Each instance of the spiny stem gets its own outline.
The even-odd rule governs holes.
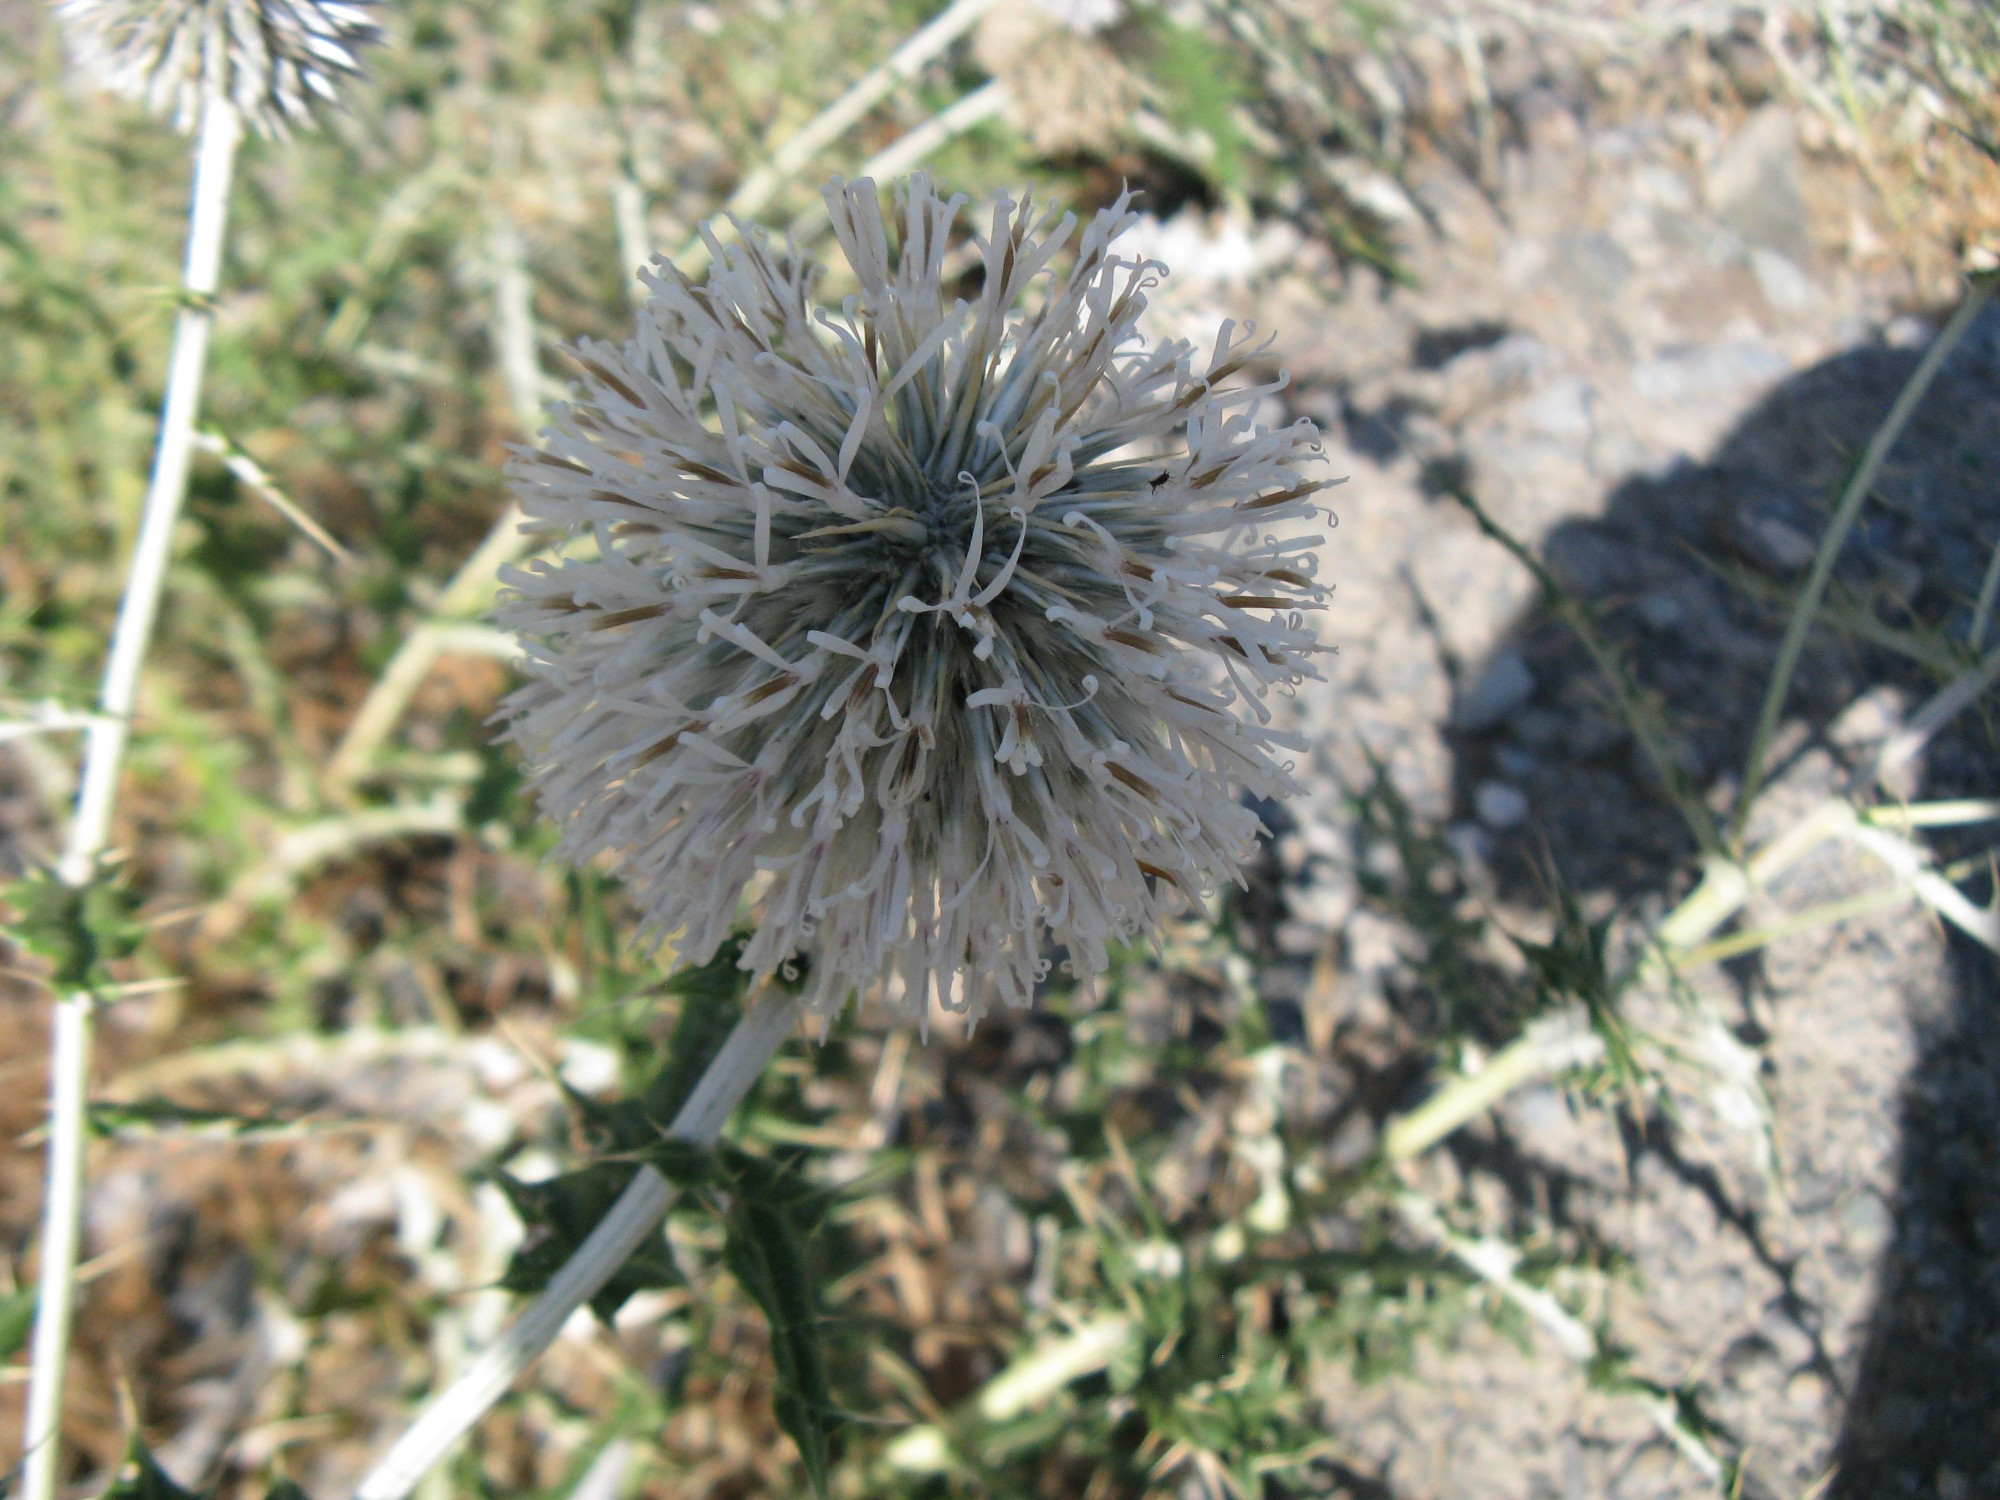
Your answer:
[[[401,1500],[553,1341],[573,1312],[596,1294],[657,1227],[674,1197],[670,1183],[651,1166],[641,1166],[613,1207],[514,1325],[441,1395],[437,1396],[358,1488],[354,1500]],[[734,1029],[669,1128],[670,1137],[710,1145],[789,1031],[798,1008],[791,998],[767,994]]]
[[[1438,1089],[1424,1103],[1388,1123],[1382,1135],[1382,1156],[1391,1163],[1412,1159],[1426,1151],[1526,1083],[1596,1061],[1603,1053],[1603,1042],[1591,1028],[1587,1013],[1580,1006],[1555,1013],[1530,1025],[1524,1034],[1492,1057],[1477,1073],[1462,1074]]]
[[[24,1428],[23,1500],[50,1500],[55,1491],[63,1391],[74,1292],[82,1181],[83,1129],[94,1005],[87,990],[63,996],[53,1014],[50,1072],[50,1126],[38,1298],[31,1356],[31,1384]]]
[[[183,285],[185,297],[177,317],[158,447],[121,609],[115,624],[101,694],[100,719],[91,732],[77,807],[60,867],[64,880],[83,884],[107,841],[112,804],[140,672],[157,614],[174,529],[185,493],[220,261],[230,178],[241,127],[233,104],[218,95],[204,105],[199,133]]]
[[[109,837],[112,808],[143,663],[156,619],[175,526],[185,492],[223,242],[230,180],[241,127],[238,114],[211,72],[200,116],[183,280],[184,298],[177,317],[155,461],[123,597],[110,644],[98,711],[87,734],[76,809],[57,872],[64,881],[79,886],[90,880]],[[76,990],[59,1001],[53,1018],[48,1169],[29,1396],[24,1427],[23,1500],[50,1500],[55,1491],[82,1183],[84,1113],[94,1001],[88,990]]]

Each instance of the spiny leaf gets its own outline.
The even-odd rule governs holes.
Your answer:
[[[159,1465],[145,1445],[135,1435],[129,1446],[126,1462],[112,1486],[100,1496],[100,1500],[203,1500],[197,1493],[182,1489]]]
[[[1594,1007],[1609,1000],[1615,988],[1606,959],[1611,918],[1589,923],[1567,888],[1557,890],[1559,927],[1551,941],[1544,945],[1516,939],[1516,944],[1541,988],[1553,996],[1578,999]]]
[[[1588,922],[1568,889],[1556,888],[1558,928],[1548,944],[1536,944],[1518,938],[1514,940],[1542,991],[1552,996],[1580,1001],[1587,1009],[1592,1025],[1604,1041],[1615,1077],[1631,1088],[1644,1073],[1617,1005],[1623,981],[1612,974],[1609,959],[1609,936],[1613,918]]]
[[[735,966],[745,941],[741,934],[724,943],[710,963],[681,970],[665,984],[667,992],[681,996],[684,1002],[659,1070],[638,1099],[605,1103],[571,1090],[571,1098],[581,1114],[586,1135],[599,1150],[616,1153],[652,1150],[658,1143],[742,1015],[741,1000],[750,976]]]
[[[101,1495],[97,1500],[213,1500],[213,1492],[193,1492],[180,1487],[161,1467],[143,1442],[135,1435],[129,1444],[127,1458],[112,1486]],[[267,1492],[266,1500],[310,1500],[305,1491],[293,1481],[279,1480]]]
[[[793,1437],[816,1495],[825,1497],[837,1413],[830,1396],[815,1288],[805,1254],[805,1229],[817,1216],[814,1195],[783,1167],[728,1147],[716,1154],[730,1191],[724,1263],[767,1316],[778,1380],[774,1409],[781,1426]]]
[[[236,1112],[178,1105],[166,1100],[96,1101],[87,1106],[92,1129],[102,1134],[117,1131],[156,1131],[174,1127],[204,1134],[239,1137],[298,1129],[300,1121],[247,1115]]]
[[[710,1149],[692,1142],[675,1138],[663,1138],[638,1149],[639,1156],[678,1188],[688,1191],[713,1184],[716,1174],[714,1155]]]
[[[19,914],[9,930],[20,945],[53,965],[52,983],[61,990],[89,989],[106,981],[105,964],[132,953],[145,929],[130,919],[133,898],[101,869],[77,886],[61,879],[53,869],[43,868],[12,884],[6,891],[6,901]]]
[[[679,970],[665,988],[684,999],[683,1007],[667,1050],[667,1061],[645,1091],[643,1102],[647,1116],[664,1126],[677,1114],[742,1014],[742,1001],[750,976],[736,965],[747,938],[739,933],[723,944],[709,964]]]
[[[663,1134],[741,1016],[741,996],[749,977],[735,966],[744,940],[740,936],[724,944],[710,963],[682,970],[665,987],[685,1000],[661,1069],[639,1099],[605,1103],[571,1092],[592,1145],[609,1154],[646,1159],[683,1188],[707,1180],[707,1152],[668,1139]],[[546,1181],[526,1184],[501,1173],[497,1179],[528,1229],[528,1239],[513,1259],[500,1284],[524,1295],[541,1291],[606,1214],[638,1169],[628,1160],[602,1160]],[[681,1284],[665,1242],[653,1235],[592,1299],[591,1308],[606,1322],[637,1291]]]
[[[546,1181],[527,1183],[501,1173],[497,1180],[526,1227],[527,1239],[513,1257],[500,1285],[522,1294],[540,1293],[606,1215],[638,1169],[629,1163],[602,1161]],[[662,1237],[650,1235],[591,1300],[592,1310],[608,1324],[629,1297],[643,1290],[680,1285],[681,1278]]]

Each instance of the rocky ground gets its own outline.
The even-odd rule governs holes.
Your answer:
[[[1523,98],[1524,142],[1501,153],[1492,193],[1443,160],[1418,170],[1409,224],[1411,288],[1358,275],[1331,309],[1272,308],[1279,353],[1298,378],[1290,405],[1323,424],[1335,471],[1330,680],[1294,710],[1314,739],[1312,802],[1292,811],[1280,847],[1289,910],[1275,944],[1302,955],[1330,937],[1339,960],[1338,1031],[1359,1051],[1369,1034],[1427,1024],[1397,1007],[1419,946],[1408,926],[1361,893],[1374,849],[1346,811],[1379,767],[1414,816],[1444,833],[1473,899],[1526,925],[1560,885],[1591,914],[1657,915],[1687,891],[1696,850],[1646,758],[1606,703],[1602,680],[1528,574],[1451,496],[1462,487],[1589,603],[1668,723],[1679,768],[1717,806],[1734,787],[1783,618],[1772,605],[1802,579],[1834,490],[1937,327],[1908,278],[1868,253],[1870,208],[1853,170],[1801,148],[1799,117],[1773,104],[1724,125],[1687,113],[1602,124],[1550,93]],[[1972,943],[1911,904],[1785,939],[1716,973],[1703,996],[1754,1055],[1777,1150],[1760,1169],[1758,1119],[1695,1087],[1611,1115],[1546,1088],[1524,1092],[1453,1145],[1436,1184],[1480,1204],[1494,1228],[1590,1245],[1624,1266],[1601,1310],[1609,1336],[1656,1382],[1686,1389],[1746,1462],[1743,1495],[2000,1495],[2000,1437],[1990,1396],[2000,1372],[2000,1197],[1993,1169],[2000,1101],[2000,969]],[[1379,1386],[1338,1383],[1326,1396],[1368,1496],[1670,1496],[1714,1492],[1632,1400],[1596,1393],[1545,1344],[1529,1352],[1489,1334]],[[1880,615],[1962,634],[2000,523],[2000,317],[1989,311],[1949,363],[1889,465],[1839,571],[1837,592]],[[1809,650],[1759,828],[1773,832],[1831,793],[1931,689],[1908,662],[1851,639]],[[1936,741],[1902,796],[1990,794],[2000,762],[1977,726]],[[1881,883],[1865,856],[1824,854],[1797,871],[1773,901],[1795,908]]]

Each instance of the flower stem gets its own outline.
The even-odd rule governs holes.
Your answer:
[[[72,886],[87,883],[108,840],[112,808],[139,677],[157,614],[175,525],[184,496],[224,235],[229,187],[241,126],[236,108],[213,83],[205,92],[197,140],[181,307],[177,316],[157,450],[125,591],[112,635],[97,715],[88,727],[76,808],[57,873]],[[24,1427],[22,1500],[50,1500],[55,1491],[82,1183],[84,1117],[94,1002],[89,990],[77,990],[58,1001],[52,1025],[48,1170],[29,1396]]]
[[[505,1334],[485,1351],[462,1376],[432,1402],[358,1487],[354,1500],[401,1500],[553,1341],[571,1315],[594,1295],[657,1228],[673,1197],[672,1185],[651,1166],[641,1166],[627,1188],[577,1251]],[[767,994],[737,1025],[668,1129],[669,1136],[703,1145],[712,1143],[789,1031],[798,1008],[792,998]]]

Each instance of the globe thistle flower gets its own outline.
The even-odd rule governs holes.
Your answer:
[[[310,125],[319,106],[336,100],[336,83],[360,72],[360,50],[383,39],[371,6],[335,0],[59,0],[56,9],[66,29],[76,65],[109,91],[142,101],[156,113],[172,114],[179,129],[194,129],[206,80],[214,69],[222,92],[260,135],[283,137],[291,126]]]
[[[530,522],[565,535],[560,557],[511,571],[500,620],[523,636],[529,680],[502,709],[570,860],[615,851],[652,936],[679,934],[682,956],[705,961],[730,932],[746,893],[756,912],[741,967],[762,974],[802,967],[803,1003],[825,1017],[854,996],[880,996],[912,1015],[1027,1004],[1057,941],[1080,984],[1104,971],[1114,939],[1141,939],[1237,874],[1263,829],[1236,789],[1271,797],[1296,790],[1264,698],[1316,674],[1302,611],[1322,604],[1311,532],[1286,539],[1275,529],[1314,519],[1313,426],[1256,426],[1258,405],[1283,384],[1224,388],[1255,355],[1248,335],[1225,323],[1206,361],[1187,342],[1146,343],[1137,322],[1165,267],[1112,252],[1133,216],[1124,197],[1084,228],[1001,196],[975,249],[983,276],[969,301],[952,297],[946,257],[963,197],[941,199],[921,175],[900,189],[900,237],[893,241],[873,181],[831,182],[824,195],[856,291],[833,309],[816,304],[824,270],[742,225],[740,247],[704,232],[716,269],[698,286],[662,259],[630,343],[581,343],[582,399],[559,411],[545,450],[521,456],[514,479]]]

